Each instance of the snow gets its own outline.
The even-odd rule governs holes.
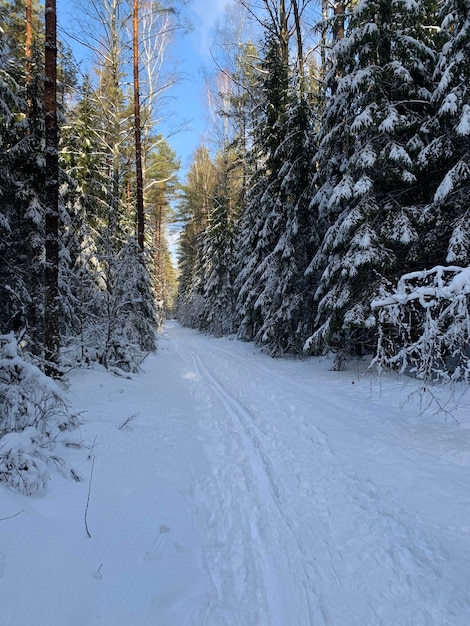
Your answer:
[[[393,220],[390,220],[385,230],[387,238],[405,245],[409,244],[413,241],[417,240],[418,235],[411,222],[409,217],[403,211],[398,214],[393,216]]]
[[[380,132],[388,133],[392,133],[396,128],[399,123],[400,123],[401,119],[397,111],[394,107],[390,107],[387,116],[380,124],[378,128]]]
[[[445,298],[451,300],[456,296],[470,294],[470,267],[463,268],[458,266],[437,266],[428,270],[412,272],[403,275],[398,282],[396,291],[391,295],[373,300],[371,304],[372,308],[385,307],[399,303],[403,304],[412,300],[419,300],[424,309],[434,305],[433,301],[429,302],[425,299],[432,298],[432,299]],[[413,281],[418,281],[417,286]]]
[[[402,4],[404,9],[407,11],[414,13],[417,15],[419,15],[421,8],[420,4],[414,0],[394,0],[393,4],[398,8],[402,10],[404,10],[398,5]]]
[[[452,169],[447,172],[440,184],[434,195],[434,201],[439,202],[443,200],[451,193],[453,189],[455,184],[454,177],[454,170]]]
[[[363,373],[366,364],[353,364],[345,372],[332,372],[330,359],[272,360],[251,345],[227,338],[213,339],[169,322],[160,338],[158,353],[145,359],[142,372],[129,381],[100,369],[78,370],[69,373],[69,399],[84,421],[61,454],[84,480],[77,483],[54,472],[45,495],[27,498],[0,486],[0,623],[21,626],[212,626],[407,625],[464,626],[470,623],[470,416],[468,396],[463,396],[451,417],[424,408],[417,381],[396,376],[375,377]],[[443,403],[449,388],[434,389],[435,396]],[[87,536],[84,522],[88,495],[87,524],[92,538]]]
[[[453,115],[457,113],[458,109],[458,99],[456,93],[450,92],[445,98],[439,110],[439,115],[449,114]]]
[[[377,155],[375,151],[372,146],[366,145],[364,148],[356,153],[355,154],[352,159],[352,164],[357,167],[362,168],[372,168],[375,164],[377,159]]]
[[[363,176],[354,184],[354,192],[355,196],[363,196],[367,194],[373,187],[373,182],[371,178],[367,176]]]
[[[377,106],[369,105],[359,114],[356,117],[352,123],[350,129],[352,133],[357,133],[363,129],[371,127],[374,122],[373,112],[376,107]],[[375,163],[376,156],[372,148],[368,146],[366,146],[363,151],[367,154],[372,153],[373,159]]]
[[[464,103],[462,110],[461,118],[456,130],[459,135],[465,136],[470,134],[470,105]]]
[[[393,141],[390,146],[389,156],[391,160],[396,162],[403,163],[408,166],[412,166],[413,162],[404,148]]]

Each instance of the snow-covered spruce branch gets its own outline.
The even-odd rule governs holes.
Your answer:
[[[372,363],[380,369],[386,367],[409,373],[425,381],[441,380],[470,382],[470,267],[464,268],[456,266],[438,266],[428,270],[406,274],[399,280],[395,291],[383,291],[380,297],[372,302],[372,308],[377,311],[379,331],[377,353]]]

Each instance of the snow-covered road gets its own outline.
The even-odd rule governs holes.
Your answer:
[[[158,354],[146,359],[143,373],[131,380],[118,379],[103,371],[78,371],[71,376],[71,395],[76,410],[85,411],[79,439],[93,450],[68,448],[69,461],[85,479],[81,484],[55,476],[45,496],[27,499],[0,489],[0,518],[23,508],[23,514],[0,524],[0,606],[6,607],[7,625],[24,626],[366,626],[470,625],[470,417],[465,397],[451,417],[420,412],[420,396],[412,394],[416,383],[388,376],[380,381],[362,374],[356,366],[345,372],[331,372],[328,359],[272,360],[251,345],[228,339],[213,339],[169,322],[160,338]],[[87,538],[82,518],[90,486],[88,522],[92,537]],[[89,480],[92,456],[95,460],[91,485]],[[128,425],[120,428],[127,417],[135,415]]]
[[[179,330],[174,338],[175,347],[196,381],[195,392],[206,409],[200,424],[210,436],[208,450],[213,474],[199,483],[196,500],[200,527],[206,528],[203,547],[205,565],[214,585],[199,623],[288,625],[333,624],[439,624],[445,615],[464,624],[470,619],[468,584],[468,551],[460,563],[463,580],[446,580],[446,545],[440,540],[441,529],[429,527],[424,512],[413,506],[414,495],[409,489],[420,489],[421,474],[415,474],[424,459],[415,457],[406,459],[393,443],[393,422],[384,433],[383,415],[377,414],[377,402],[384,405],[384,397],[372,402],[370,381],[346,374],[331,373],[327,360],[313,371],[305,363],[268,360],[254,350],[226,341],[201,341],[199,335]],[[396,469],[391,485],[380,479],[385,467]],[[399,490],[406,491],[407,501],[401,500]]]

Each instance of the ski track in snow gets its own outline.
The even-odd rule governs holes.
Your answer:
[[[75,409],[87,417],[82,425],[68,437],[85,445],[63,450],[84,482],[76,482],[54,475],[46,495],[27,499],[0,486],[0,518],[21,511],[16,517],[0,522],[0,626],[469,626],[470,618],[470,426],[465,408],[459,414],[462,422],[419,416],[419,402],[412,398],[404,411],[399,406],[409,393],[398,379],[384,379],[382,393],[358,371],[330,372],[328,360],[272,360],[250,344],[208,337],[168,322],[159,341],[158,354],[149,356],[140,375],[131,380],[119,379],[102,370],[78,370],[71,375],[71,397]],[[88,517],[92,538],[86,536],[82,517],[90,485],[91,493]]]
[[[214,585],[214,591],[197,623],[212,624],[306,625],[339,624],[390,624],[390,613],[393,606],[393,623],[414,626],[435,624],[436,604],[450,616],[469,615],[469,603],[446,586],[445,575],[446,554],[437,534],[430,534],[420,519],[400,507],[391,494],[381,492],[372,479],[360,480],[335,453],[324,430],[314,424],[315,412],[324,406],[329,414],[345,406],[313,386],[307,394],[305,385],[275,374],[271,368],[260,368],[259,359],[252,363],[210,343],[208,352],[201,352],[202,344],[191,347],[192,337],[189,333],[185,338],[176,340],[177,350],[195,372],[198,383],[196,393],[204,396],[208,408],[205,427],[213,436],[212,449],[217,451],[214,474],[211,480],[199,485],[201,524],[211,530],[204,549],[206,565]],[[285,422],[270,419],[270,410],[285,415]],[[209,493],[214,501],[209,509],[204,511]],[[229,597],[232,602],[230,607],[224,606]]]

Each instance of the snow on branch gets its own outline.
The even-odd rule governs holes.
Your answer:
[[[60,433],[74,425],[77,420],[70,414],[62,391],[57,384],[21,355],[17,340],[12,332],[7,335],[0,335],[0,480],[13,489],[29,495],[34,492],[44,490],[49,476],[49,466],[53,464],[61,466],[62,462],[55,453],[55,445]]]
[[[428,270],[409,273],[401,277],[394,291],[383,290],[382,296],[371,303],[372,309],[378,312],[379,335],[376,355],[372,363],[379,368],[387,367],[411,374],[422,380],[461,381],[470,382],[470,267],[464,268],[456,266],[438,266]]]

